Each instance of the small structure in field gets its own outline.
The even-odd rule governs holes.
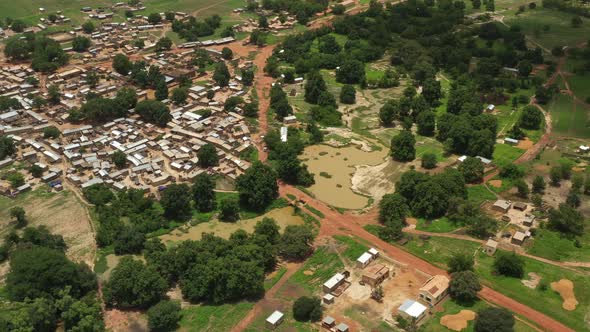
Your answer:
[[[497,200],[493,205],[493,209],[500,212],[507,213],[510,208],[512,205],[511,201],[503,200]]]
[[[363,274],[361,280],[364,284],[368,284],[373,287],[378,286],[384,280],[389,277],[389,268],[382,264],[375,264],[367,269]]]
[[[523,225],[526,226],[530,227],[533,226],[534,220],[535,220],[535,216],[530,214],[526,214],[523,220]]]
[[[403,317],[408,320],[417,322],[418,321],[425,317],[427,310],[425,306],[418,302],[410,299],[406,299],[398,309],[398,313]]]
[[[436,275],[427,280],[426,282],[420,289],[420,298],[424,300],[433,306],[440,302],[448,293],[449,284],[449,280],[446,276],[440,275]]]
[[[335,320],[333,317],[329,316],[328,316],[324,318],[322,322],[322,327],[329,329],[332,329],[335,325]]]
[[[284,314],[281,312],[277,310],[275,310],[266,320],[266,324],[267,328],[272,329],[276,328],[278,326],[283,322],[284,318]]]
[[[525,211],[527,208],[527,204],[522,202],[517,202],[513,204],[513,208],[520,211]]]
[[[337,327],[336,325],[336,331],[339,332],[348,332],[350,330],[348,325],[344,323],[340,323]]]
[[[493,256],[497,250],[498,242],[492,239],[488,239],[484,246],[484,252],[489,256]]]
[[[518,245],[522,245],[524,242],[526,238],[526,234],[524,232],[518,231],[512,236],[511,243]]]
[[[335,297],[331,294],[325,294],[323,297],[323,302],[326,304],[330,304],[334,303],[334,301]]]
[[[330,293],[333,291],[341,284],[345,281],[345,276],[341,273],[336,273],[335,275],[323,284],[323,291],[326,293]]]

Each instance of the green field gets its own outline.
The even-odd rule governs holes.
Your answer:
[[[590,20],[584,17],[582,27],[576,28],[571,27],[571,18],[575,15],[555,10],[539,8],[533,10],[526,10],[525,13],[516,16],[510,15],[506,16],[505,22],[509,25],[518,25],[522,30],[522,32],[529,36],[532,40],[540,44],[545,48],[550,49],[555,46],[564,46],[566,45],[573,46],[581,42],[585,41],[590,34]],[[548,25],[549,30],[545,30]]]
[[[467,306],[458,303],[448,298],[443,304],[442,307],[443,310],[435,313],[433,317],[429,318],[427,322],[422,327],[422,331],[437,332],[443,332],[452,331],[440,324],[440,319],[446,315],[453,315],[458,313],[462,310],[470,310],[476,312],[489,307],[487,303],[482,301],[478,301],[471,305]],[[514,332],[530,332],[537,331],[528,325],[516,319],[514,327]],[[467,327],[461,331],[464,332],[470,332],[474,331],[474,321],[470,321]]]
[[[524,153],[524,150],[515,147],[510,145],[504,144],[496,144],[495,147],[492,158],[495,164],[500,167],[513,163],[514,161]]]
[[[573,92],[575,96],[585,101],[590,95],[590,74],[579,75],[577,74],[567,78],[568,82],[569,82],[570,88]]]
[[[471,201],[475,203],[480,204],[487,200],[490,201],[495,200],[496,196],[491,192],[483,185],[475,185],[467,187],[468,197],[469,201]]]
[[[233,304],[213,305],[191,305],[181,310],[182,317],[179,324],[182,331],[199,331],[222,332],[228,331],[240,321],[255,304],[246,301]]]
[[[53,13],[61,10],[65,16],[71,18],[73,23],[79,23],[87,17],[87,14],[80,12],[81,8],[87,6],[94,8],[101,7],[109,7],[121,0],[22,0],[20,1],[0,1],[0,16],[4,17],[21,18],[31,24],[38,24],[41,17],[46,17],[48,13]],[[142,0],[147,10],[136,13],[146,14],[154,12],[162,12],[172,10],[198,14],[198,16],[209,16],[215,14],[222,16],[229,14],[233,9],[245,6],[245,0],[200,0],[196,1],[192,0]],[[123,10],[119,10],[114,20],[123,20]],[[45,8],[45,13],[39,12],[39,8]]]
[[[588,119],[589,109],[579,104],[574,105],[572,98],[569,96],[560,94],[553,99],[546,107],[546,108],[551,114],[553,122],[553,130],[555,134],[566,136],[584,138],[590,138],[590,131]]]
[[[578,239],[581,245],[580,249],[574,245],[574,240],[563,237],[559,233],[545,229],[538,229],[533,244],[528,251],[528,253],[534,255],[557,261],[590,261],[590,233],[586,232],[582,237]]]
[[[565,278],[571,280],[574,284],[574,290],[576,298],[579,304],[574,311],[567,311],[562,308],[562,299],[558,293],[552,291],[550,287],[546,290],[528,288],[522,284],[520,279],[501,276],[493,273],[492,268],[494,259],[481,252],[477,257],[476,270],[482,280],[482,283],[496,290],[509,297],[543,313],[554,318],[577,331],[590,331],[589,327],[586,325],[585,320],[590,303],[590,278],[584,275],[524,257],[525,263],[525,278],[528,279],[528,273],[533,272],[537,274],[542,278],[541,282],[548,285],[552,282]]]
[[[460,240],[451,238],[437,237],[431,237],[430,239],[426,240],[415,238],[410,241],[402,248],[421,258],[441,268],[446,269],[448,260],[453,254],[461,252],[464,253],[472,254],[481,246],[475,242]]]
[[[447,217],[443,217],[436,220],[428,221],[424,219],[420,218],[416,225],[416,229],[419,230],[431,232],[436,233],[445,233],[452,232],[463,225],[450,221]]]

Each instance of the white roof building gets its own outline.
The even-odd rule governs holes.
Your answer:
[[[336,273],[334,276],[324,283],[323,287],[331,290],[339,284],[345,279],[345,276],[344,275],[340,273]]]
[[[373,257],[373,255],[368,252],[364,252],[357,260],[357,262],[363,265],[366,265]]]
[[[422,316],[427,309],[425,306],[418,302],[413,300],[408,299],[403,302],[403,304],[397,310],[406,314],[411,317],[416,318],[416,319]]]
[[[277,325],[281,320],[284,316],[285,315],[281,312],[277,310],[275,310],[266,320],[266,322],[273,325]]]

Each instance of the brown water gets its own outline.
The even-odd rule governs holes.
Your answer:
[[[294,214],[294,208],[291,206],[273,210],[261,216],[252,219],[240,220],[234,223],[215,220],[193,226],[188,229],[188,233],[180,230],[176,230],[159,238],[165,243],[169,242],[176,242],[188,240],[197,240],[201,239],[203,233],[213,233],[218,236],[227,239],[235,231],[242,229],[249,233],[252,233],[257,222],[265,217],[273,218],[282,230],[289,225],[301,225],[305,221],[299,216]]]
[[[366,152],[354,146],[350,146],[342,148],[336,148],[326,145],[316,145],[307,147],[301,157],[304,161],[310,171],[315,174],[315,184],[308,188],[317,198],[333,206],[349,209],[360,209],[366,206],[369,201],[367,197],[354,193],[351,188],[351,178],[355,171],[355,166],[364,165],[377,165],[383,163],[387,154],[387,150],[383,149],[380,151]],[[321,171],[327,173],[330,177],[320,176]]]

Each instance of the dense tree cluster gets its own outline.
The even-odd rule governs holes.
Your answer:
[[[180,37],[189,41],[197,41],[201,37],[209,36],[214,34],[216,29],[221,26],[221,17],[218,15],[214,15],[209,17],[208,17],[201,21],[196,18],[192,16],[185,20],[182,21],[178,20],[174,20],[172,23],[172,30],[177,33],[178,33]]]
[[[276,115],[279,120],[281,120],[286,117],[292,114],[293,110],[289,103],[288,99],[286,94],[280,86],[275,84],[271,89],[270,94],[270,108]]]
[[[1,135],[3,136],[0,136],[0,160],[2,160],[16,153],[16,146],[14,145],[14,141],[9,137],[5,135]]]
[[[453,198],[466,198],[467,194],[464,177],[456,170],[452,169],[448,169],[443,172],[432,176],[411,170],[402,174],[401,178],[396,185],[396,193],[405,198],[414,216],[418,217],[433,218],[441,217],[447,213],[452,204]]]
[[[68,62],[68,56],[63,50],[58,42],[41,34],[26,33],[23,38],[14,37],[8,41],[4,50],[6,57],[15,60],[32,60],[31,66],[33,70],[46,73],[53,72]]]
[[[477,317],[475,321],[474,330],[477,332],[513,332],[514,330],[515,319],[511,312],[503,308],[490,307],[481,310],[478,312]]]
[[[288,183],[298,185],[309,186],[315,183],[314,174],[310,173],[307,168],[298,157],[303,151],[305,145],[301,138],[301,132],[295,128],[289,127],[287,137],[287,142],[282,142],[279,131],[269,131],[264,139],[265,143],[269,150],[269,159],[275,161],[275,168],[280,179]],[[312,124],[309,129],[316,134],[311,137],[313,138],[318,135],[322,135],[318,128]]]
[[[170,112],[168,108],[165,104],[160,101],[156,100],[144,100],[139,102],[138,102],[135,108],[135,112],[141,116],[144,121],[148,122],[153,123],[163,128],[172,118]]]
[[[265,209],[278,195],[277,177],[275,172],[271,167],[261,163],[262,162],[255,162],[246,172],[237,178],[236,184],[236,188],[239,193],[241,203],[252,209],[260,211]]]

